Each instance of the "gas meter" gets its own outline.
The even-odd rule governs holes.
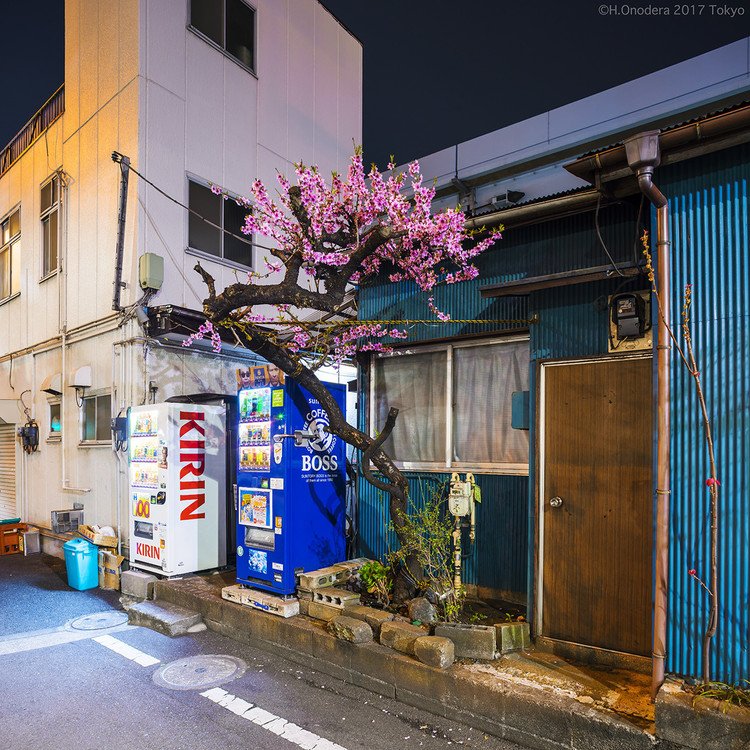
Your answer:
[[[461,546],[461,519],[470,516],[470,532],[469,536],[472,546],[475,539],[475,504],[481,501],[481,492],[472,473],[467,473],[464,481],[461,481],[459,473],[454,472],[451,477],[448,501],[449,512],[455,517],[455,526],[452,536],[454,544],[454,587],[457,589],[461,587],[461,563],[462,559]]]

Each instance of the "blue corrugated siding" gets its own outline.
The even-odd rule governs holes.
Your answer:
[[[684,284],[693,283],[693,331],[696,353],[715,435],[718,472],[721,483],[719,534],[719,626],[712,651],[712,678],[732,683],[750,677],[748,646],[748,601],[750,597],[750,540],[748,532],[750,509],[750,414],[749,322],[750,272],[748,261],[748,181],[750,177],[750,146],[746,145],[658,171],[656,181],[671,203],[673,316],[678,326]],[[707,616],[707,599],[699,585],[687,575],[692,567],[708,583],[709,545],[708,492],[704,482],[709,473],[701,420],[693,382],[675,356],[672,381],[672,470],[670,574],[667,669],[686,676],[701,675],[701,644]]]
[[[477,475],[477,481],[482,490],[482,503],[478,506],[476,520],[477,538],[469,556],[464,562],[463,579],[465,583],[518,594],[526,594],[527,550],[527,521],[528,477]],[[383,492],[362,481],[360,485],[359,508],[359,521],[360,555],[382,560],[389,551],[398,547],[395,535],[388,531],[388,502]],[[412,501],[420,504],[428,497],[431,490],[448,481],[450,474],[407,473]]]

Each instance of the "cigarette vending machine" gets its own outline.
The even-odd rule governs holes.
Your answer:
[[[164,403],[130,408],[128,423],[129,437],[130,563],[132,567],[167,576],[172,576],[219,567],[226,565],[226,432],[224,407],[189,403]]]
[[[317,569],[343,560],[345,556],[345,443],[327,430],[328,416],[322,404],[291,379],[278,383],[279,373],[273,368],[274,384],[260,377],[255,378],[256,386],[239,390],[239,454],[237,484],[237,582],[282,595],[294,594],[297,573]],[[346,386],[326,384],[341,409],[345,410]],[[269,368],[255,368],[260,372]]]

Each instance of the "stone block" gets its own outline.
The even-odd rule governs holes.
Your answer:
[[[504,622],[495,625],[497,650],[501,653],[508,653],[525,649],[530,647],[530,630],[528,622]]]
[[[361,605],[355,605],[346,608],[346,615],[366,622],[371,628],[376,636],[379,636],[381,625],[385,622],[391,621],[395,618],[393,614],[383,610],[379,610],[374,608]]]
[[[187,633],[189,629],[201,622],[201,617],[200,613],[190,611],[176,605],[147,601],[143,601],[132,606],[128,611],[128,619],[130,624],[146,627],[169,636],[181,635]]]
[[[414,643],[414,652],[416,657],[423,663],[440,669],[444,669],[452,665],[455,657],[453,641],[448,638],[433,636],[421,636],[416,639]]]
[[[311,600],[299,598],[299,610],[300,614],[309,615],[309,607],[311,603]]]
[[[339,639],[354,643],[366,643],[372,641],[373,637],[373,632],[369,625],[364,621],[349,617],[344,615],[340,615],[329,621],[327,627],[328,631]]]
[[[418,597],[408,601],[408,616],[411,621],[419,621],[425,623],[429,623],[434,622],[437,618],[436,607],[424,597]]]
[[[360,604],[360,596],[358,593],[334,586],[313,590],[313,601],[342,609]]]
[[[466,658],[490,660],[495,659],[496,643],[496,632],[493,626],[472,625],[459,623],[440,623],[434,627],[434,635],[449,638],[454,642],[456,658]]]
[[[154,584],[159,580],[153,575],[137,570],[131,569],[121,573],[121,594],[142,600],[153,599]]]
[[[310,601],[308,604],[308,616],[327,622],[338,616],[342,615],[342,609],[338,607],[334,607],[317,601]]]
[[[382,623],[379,636],[381,644],[400,652],[413,656],[414,654],[414,644],[417,638],[427,635],[422,628],[406,623],[391,621]]]

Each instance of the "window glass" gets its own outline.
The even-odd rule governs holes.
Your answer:
[[[241,0],[226,0],[226,51],[250,69],[254,69],[254,11]]]
[[[375,422],[374,429],[383,429],[390,407],[399,408],[399,413],[394,430],[383,446],[384,450],[399,461],[412,462],[445,462],[446,418],[447,351],[440,351],[420,354],[383,358],[375,360]]]
[[[42,220],[43,230],[42,234],[43,238],[43,276],[57,269],[58,259],[58,211],[54,210],[46,217]]]
[[[20,233],[21,228],[20,223],[20,210],[16,210],[13,214],[11,214],[8,220],[9,224],[9,239]]]
[[[4,249],[0,250],[0,299],[4,299],[10,296],[11,292],[11,280],[10,276],[11,262],[11,255],[10,246],[6,246]]]
[[[528,390],[529,372],[529,359],[528,342],[522,341],[489,345],[453,348],[453,460],[459,462],[520,463],[528,462],[528,431],[512,429],[511,424],[511,398],[514,391]]]
[[[51,207],[54,201],[52,196],[53,190],[53,181],[49,181],[46,185],[42,186],[41,191],[40,197],[41,205],[41,211],[43,212]]]
[[[83,415],[83,424],[82,437],[83,441],[94,441],[96,438],[96,397],[84,398]]]
[[[223,47],[223,0],[191,0],[190,7],[191,11],[190,16],[190,24],[219,45]]]
[[[21,264],[20,239],[10,244],[10,265],[11,269],[10,274],[10,294],[16,294],[20,292]]]
[[[97,405],[96,409],[97,413],[96,418],[96,440],[101,441],[107,441],[111,439],[111,429],[110,425],[111,415],[111,395],[105,395],[96,398]]]
[[[189,247],[217,256],[221,256],[221,230],[216,227],[221,227],[221,197],[213,194],[209,188],[195,182],[189,181],[189,207],[217,226],[210,225],[194,214],[189,214]]]
[[[50,437],[59,436],[61,433],[61,405],[59,403],[49,405],[50,423]]]
[[[223,243],[224,247],[223,258],[248,266],[252,266],[252,246],[250,236],[243,235],[241,229],[244,224],[245,215],[249,212],[246,208],[237,205],[235,201],[230,198],[223,202],[224,210],[224,225]],[[247,239],[239,239],[247,237]]]

